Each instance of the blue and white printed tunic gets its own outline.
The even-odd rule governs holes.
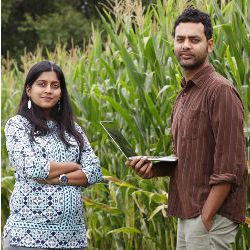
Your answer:
[[[36,143],[30,139],[30,132],[31,126],[28,120],[20,115],[16,115],[8,120],[5,129],[6,143],[11,165],[15,167],[15,186],[10,201],[10,215],[5,226],[4,231],[5,236],[10,232],[10,244],[14,246],[19,246],[45,248],[82,248],[87,246],[87,241],[85,224],[83,214],[83,203],[81,191],[81,187],[73,186],[64,186],[44,184],[38,183],[36,179],[40,179],[47,178],[49,173],[49,161],[66,162],[72,161],[76,163],[79,157],[83,172],[87,175],[88,185],[101,181],[102,175],[98,159],[94,153],[82,129],[76,123],[76,128],[84,136],[84,149],[80,152],[76,140],[68,134],[65,136],[72,146],[68,147],[61,141],[58,135],[58,128],[55,122],[49,120],[48,124],[50,131],[46,136],[35,136]]]

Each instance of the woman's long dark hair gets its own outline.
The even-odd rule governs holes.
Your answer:
[[[84,145],[84,141],[82,135],[76,130],[74,122],[75,120],[73,114],[72,108],[70,104],[69,99],[68,92],[66,87],[65,78],[61,68],[52,62],[48,61],[41,61],[32,66],[28,73],[26,78],[21,100],[19,106],[17,113],[25,118],[30,121],[32,127],[31,132],[31,136],[32,140],[36,140],[34,138],[35,135],[44,135],[48,133],[49,129],[44,113],[43,109],[39,107],[31,100],[32,104],[30,109],[28,109],[28,102],[29,98],[26,92],[27,87],[31,87],[32,85],[38,78],[43,72],[55,72],[60,83],[61,90],[61,94],[60,103],[56,105],[52,108],[51,115],[56,122],[59,128],[59,136],[61,140],[65,143],[67,147],[71,144],[66,140],[65,133],[66,132],[72,135],[76,140],[81,151]],[[60,105],[60,108],[57,106]]]

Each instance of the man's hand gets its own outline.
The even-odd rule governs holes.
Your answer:
[[[212,226],[212,218],[205,218],[205,217],[202,213],[201,218],[202,222],[207,231],[210,231]]]
[[[132,167],[139,176],[145,179],[148,179],[154,177],[153,172],[153,167],[152,169],[153,163],[146,158],[148,157],[143,157],[137,156],[139,157],[136,157],[132,160],[127,160],[125,164],[128,166]]]
[[[221,206],[228,195],[231,189],[231,184],[229,183],[220,183],[222,184],[213,185],[211,189],[207,199],[202,209],[202,213],[201,215],[202,221],[204,225],[208,231],[210,230],[212,226],[212,222],[213,218]]]

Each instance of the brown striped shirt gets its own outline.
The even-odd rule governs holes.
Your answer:
[[[173,169],[170,180],[170,184],[168,208],[168,214],[182,219],[195,217],[201,214],[202,209],[212,186],[221,183],[226,182],[232,184],[232,188],[228,196],[217,213],[233,221],[241,223],[245,220],[247,185],[247,168],[245,154],[245,146],[243,128],[244,117],[243,110],[243,106],[239,95],[231,83],[226,79],[217,73],[211,65],[207,65],[189,81],[182,80],[182,89],[177,98],[174,107],[172,117],[172,132],[174,153],[178,156],[178,163]]]

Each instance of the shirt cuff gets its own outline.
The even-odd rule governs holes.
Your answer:
[[[237,178],[235,174],[226,173],[224,174],[214,174],[210,176],[210,179],[209,184],[212,185],[216,185],[222,183],[226,183],[224,182],[229,183],[235,185],[237,184]]]
[[[100,168],[98,168],[94,171],[90,169],[82,169],[82,171],[86,176],[88,182],[86,186],[89,186],[93,184],[101,181],[102,179],[102,173]]]
[[[87,182],[86,187],[92,184],[90,181],[91,181],[91,172],[86,171],[85,169],[82,169],[82,171],[85,175],[87,179]]]

